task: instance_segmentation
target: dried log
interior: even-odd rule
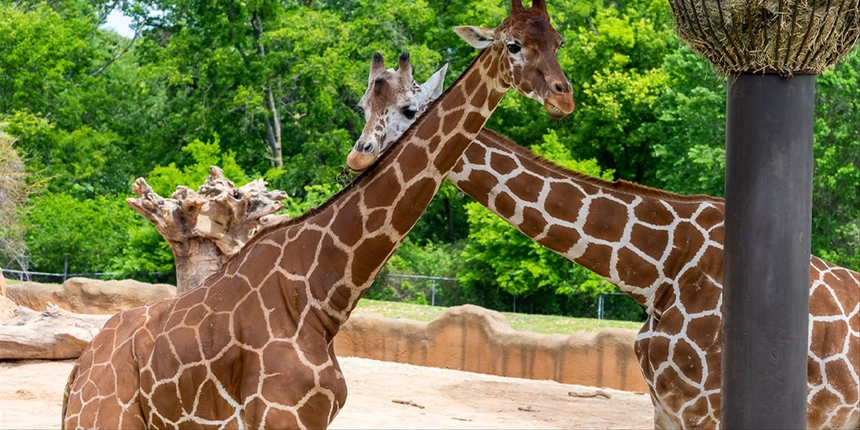
[[[212,166],[208,180],[196,192],[180,185],[169,199],[164,199],[152,190],[143,178],[138,178],[131,188],[140,198],[126,200],[131,207],[155,225],[156,229],[168,242],[174,254],[177,274],[177,292],[187,291],[201,284],[204,279],[218,270],[229,257],[237,253],[262,226],[282,220],[287,217],[271,215],[284,208],[281,201],[288,198],[287,194],[279,190],[267,191],[265,182],[260,178],[237,189],[233,182],[225,178],[222,169]]]
[[[64,310],[49,302],[44,312],[37,312],[23,306],[19,306],[12,317],[0,324],[0,359],[66,359],[79,357],[85,347],[102,328],[111,315],[97,315],[75,314]]]

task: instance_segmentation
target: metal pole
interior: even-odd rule
[[[67,280],[68,274],[68,256],[66,256],[64,260],[63,283],[64,282]]]
[[[603,319],[604,311],[604,297],[603,293],[599,293],[598,300],[598,319],[601,320]]]
[[[722,385],[721,428],[806,428],[806,415],[810,248],[814,105],[814,75],[800,75],[788,80],[775,75],[756,75],[744,73],[730,76],[727,107],[723,327],[722,332]]]
[[[436,281],[437,280],[433,279],[431,281],[431,306],[435,306],[435,297],[436,285]]]

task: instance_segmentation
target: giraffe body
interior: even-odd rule
[[[63,407],[63,428],[239,428],[325,428],[343,405],[348,391],[332,348],[334,336],[382,267],[418,219],[445,178],[510,87],[521,91],[545,84],[523,76],[525,71],[538,71],[528,75],[563,82],[567,90],[553,95],[563,106],[573,106],[571,91],[554,56],[561,38],[550,25],[543,0],[536,0],[530,9],[513,0],[511,16],[495,29],[461,28],[457,31],[469,42],[483,49],[471,66],[372,168],[319,208],[295,219],[267,226],[201,286],[177,296],[120,313],[112,318],[82,353],[68,380]],[[529,56],[510,54],[510,43],[521,44]]]
[[[705,196],[682,196],[621,181],[610,182],[562,169],[488,129],[481,130],[447,178],[456,186],[532,239],[614,283],[647,309],[648,316],[634,346],[655,407],[655,428],[718,428],[720,409],[724,200]],[[860,274],[810,256],[810,319],[808,373],[808,427],[860,429]],[[396,129],[377,134],[396,139]]]

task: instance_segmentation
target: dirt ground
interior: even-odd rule
[[[653,409],[648,395],[604,389],[611,397],[578,398],[570,396],[570,392],[588,395],[596,393],[596,388],[562,384],[551,381],[539,381],[495,376],[348,357],[341,357],[340,362],[350,390],[346,405],[330,426],[336,429],[369,428],[586,428],[590,429],[609,428],[652,428]],[[73,361],[0,361],[0,428],[59,428],[63,389]]]

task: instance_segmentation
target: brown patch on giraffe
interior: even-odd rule
[[[122,415],[122,407],[117,402],[115,398],[106,398],[99,401],[98,412],[100,417],[104,417],[99,420],[99,426],[102,428],[119,428],[119,420]]]
[[[471,142],[471,138],[465,136],[461,133],[457,133],[449,139],[449,140],[446,144],[450,150],[437,155],[434,160],[434,164],[437,169],[442,172],[449,171],[459,160],[462,153]]]
[[[94,366],[92,369],[91,376],[96,382],[95,384],[97,392],[102,396],[110,395],[115,391],[116,383],[116,375],[113,368],[108,366]]]
[[[588,266],[593,272],[603,277],[609,277],[609,265],[611,258],[612,250],[611,246],[592,243],[589,243],[585,252],[579,260],[591,262]]]
[[[494,109],[498,104],[504,95],[506,93],[498,92],[500,91],[491,90],[489,95],[488,98],[488,107],[492,109]]]
[[[169,340],[167,334],[163,334],[156,337],[153,347],[154,355],[160,359],[151,361],[151,366],[154,373],[159,376],[172,374],[181,364],[175,355],[171,350]]]
[[[660,276],[659,271],[654,266],[632,251],[627,248],[623,248],[618,251],[618,262],[616,266],[619,278],[626,284],[643,288],[648,287],[655,283]]]
[[[586,235],[602,239],[611,242],[618,242],[621,238],[628,220],[627,211],[627,207],[610,199],[603,197],[599,197],[591,201],[588,210],[587,218],[583,227],[583,231]]]
[[[441,130],[444,135],[448,135],[457,128],[460,124],[464,114],[465,110],[461,108],[446,114],[443,119]]]
[[[228,418],[233,413],[233,408],[227,400],[223,398],[213,380],[207,379],[199,388],[199,406],[195,415],[207,420],[218,421]],[[194,428],[198,427],[195,423]]]
[[[174,308],[181,309],[189,309],[203,302],[208,291],[208,288],[196,288],[181,294],[183,295],[174,296],[175,304]],[[124,317],[127,312],[133,311],[132,309],[123,313]]]
[[[224,313],[216,314],[210,313],[202,322],[199,331],[201,338],[201,344],[204,355],[207,359],[210,359],[222,351],[232,340],[229,322],[229,314]],[[165,373],[159,372],[157,369],[154,369],[158,375],[170,374],[173,372]]]
[[[463,130],[470,134],[477,135],[485,124],[486,118],[479,113],[475,111],[468,113],[463,123]]]
[[[487,191],[492,188],[497,184],[497,180],[494,175],[484,171],[476,171],[471,172],[467,181],[462,181],[456,184],[463,192],[472,197],[482,205],[486,207],[489,204]]]
[[[463,157],[469,160],[470,163],[474,165],[483,165],[485,161],[487,151],[482,145],[476,144],[470,144],[464,153]],[[458,163],[459,167],[462,163]]]
[[[494,152],[492,152],[490,156],[490,166],[494,172],[498,175],[506,175],[514,171],[518,166],[515,160],[508,156]]]
[[[680,289],[680,302],[683,303],[688,314],[694,314],[717,309],[720,300],[722,295],[722,289],[713,283],[697,268],[690,269],[679,279]]]
[[[426,166],[430,163],[427,154],[423,151],[414,151],[409,157],[399,156],[399,164],[403,179],[403,183],[408,183],[419,174],[423,173],[426,169]]]
[[[673,278],[680,274],[681,270],[695,257],[701,247],[704,243],[704,238],[700,232],[694,226],[688,222],[681,222],[676,227],[673,234],[673,244],[668,257],[664,266],[664,274],[668,277]],[[700,277],[700,272],[695,275]],[[688,277],[688,274],[683,275]]]
[[[846,277],[850,278],[844,269],[829,272],[824,276],[823,280],[826,284],[830,285],[834,292],[837,300],[844,311],[839,313],[846,316],[854,310],[858,303],[858,298],[860,298],[860,291],[857,286],[848,286],[844,280]]]
[[[724,225],[721,225],[710,230],[708,236],[710,240],[719,243],[724,243]]]
[[[696,223],[707,231],[718,224],[722,224],[725,218],[724,211],[712,206],[708,206],[703,209],[696,218]]]
[[[565,253],[579,241],[581,237],[577,231],[573,229],[557,225],[552,225],[549,228],[545,237],[539,241],[543,245],[557,252]]]
[[[301,406],[298,410],[299,415],[306,417],[303,423],[310,428],[324,428],[328,423],[328,418],[330,414],[330,410],[333,406],[331,402],[326,394],[317,392],[308,399],[305,404]]]
[[[810,297],[810,314],[817,316],[838,316],[843,315],[830,289],[823,285],[819,285],[812,293]]]
[[[675,202],[672,206],[674,210],[680,218],[687,219],[692,218],[693,214],[698,210],[701,205],[701,202]]]
[[[178,389],[175,383],[171,381],[166,381],[156,387],[152,393],[152,397],[155,408],[159,415],[170,421],[178,421],[182,416],[182,405],[181,400],[177,393]]]
[[[828,405],[841,403],[840,399],[833,393],[825,388],[819,391],[815,394],[808,400],[807,404],[826,404]],[[819,416],[815,417],[814,413],[810,413],[807,419],[807,423],[814,422],[818,422],[823,423],[826,417]]]
[[[169,333],[169,340],[176,350],[181,351],[182,359],[183,362],[195,362],[203,360],[203,358],[198,347],[198,336],[195,330],[190,327],[180,327]]]
[[[655,230],[640,224],[634,224],[631,230],[630,241],[631,245],[644,253],[648,256],[658,261],[660,260],[668,245],[669,236],[667,231],[663,230]]]
[[[681,333],[684,325],[684,317],[677,306],[673,306],[663,312],[660,321],[658,328],[659,332],[671,336],[675,336]]]
[[[400,234],[405,235],[424,211],[437,190],[438,183],[432,178],[422,178],[409,187],[405,192],[411,198],[399,200],[393,210],[396,215],[392,217],[391,225]],[[447,171],[449,167],[442,170]]]
[[[283,343],[279,343],[265,348],[263,356],[264,370],[266,376],[262,383],[261,395],[267,402],[276,402],[280,399],[301,399],[306,392],[308,386],[313,386],[315,379],[313,369],[300,364],[301,360],[293,347]],[[288,363],[295,363],[292,365],[285,365]]]
[[[819,363],[810,357],[808,360],[807,371],[807,376],[808,384],[815,386],[821,385],[823,382],[823,377]]]
[[[656,376],[654,383],[657,393],[672,393],[672,395],[666,396],[662,399],[671,410],[680,410],[683,404],[689,399],[695,398],[699,393],[699,389],[685,383],[674,368],[668,367]]]
[[[704,317],[693,318],[688,322],[687,331],[687,337],[695,342],[698,347],[706,351],[718,345],[719,338],[718,335],[721,325],[721,319],[716,315],[702,316]]]
[[[197,390],[199,385],[207,379],[208,370],[205,364],[197,364],[186,368],[178,382],[178,386],[182,403],[182,408],[185,412],[190,414],[193,409]],[[202,403],[199,407],[203,408],[205,407]]]
[[[567,183],[559,182],[550,184],[550,189],[545,202],[544,208],[548,215],[554,218],[572,223],[577,220],[582,204],[582,200],[585,196],[578,188]]]
[[[828,376],[828,381],[830,385],[844,396],[847,404],[855,404],[858,400],[858,396],[860,396],[860,389],[851,376],[851,369],[845,360],[835,360],[825,363],[825,370]]]
[[[519,228],[523,233],[532,238],[543,232],[548,223],[544,218],[541,212],[531,207],[525,207],[523,210],[523,221],[519,226]]]
[[[532,203],[537,203],[540,193],[542,190],[544,183],[541,179],[528,173],[521,173],[508,181],[507,184],[514,194],[522,200]]]
[[[470,70],[463,80],[465,90],[471,92],[477,88],[484,88],[486,85],[481,85],[482,81],[481,73],[477,70]],[[475,99],[475,97],[472,98]]]
[[[365,228],[368,233],[373,233],[381,228],[387,224],[385,223],[388,212],[386,209],[380,208],[370,212],[367,216],[367,221],[365,225]]]
[[[495,209],[499,216],[506,219],[510,219],[514,214],[517,206],[515,200],[509,195],[503,191],[496,195],[494,201],[494,205]]]
[[[388,208],[392,205],[402,189],[402,185],[400,181],[391,169],[374,179],[368,186],[378,190],[386,190],[382,192],[365,193],[364,200],[365,206],[369,209],[384,208]],[[349,210],[357,210],[352,208]],[[357,216],[355,213],[353,216]]]
[[[233,317],[233,330],[237,338],[237,342],[244,344],[256,349],[264,347],[269,340],[268,330],[264,330],[250,322],[262,322],[266,320],[265,314],[256,293],[247,297],[236,307]]]
[[[673,352],[673,361],[684,374],[695,382],[703,383],[703,368],[703,363],[696,350],[687,340],[682,338],[676,342]]]
[[[191,308],[186,314],[184,321],[183,321],[185,325],[192,326],[196,326],[201,323],[203,319],[207,314],[205,307],[201,302]]]
[[[419,122],[414,134],[415,138],[426,141],[436,135],[438,131],[441,122],[440,111],[428,110]],[[402,141],[409,133],[405,133],[398,141]]]
[[[320,262],[308,277],[308,281],[314,298],[318,300],[323,301],[327,295],[329,289],[335,284],[343,279],[349,257],[348,253],[335,246],[333,240],[327,235],[323,238],[322,249],[326,259]]]
[[[349,309],[351,295],[352,290],[346,285],[341,285],[336,288],[335,292],[331,295],[330,304],[336,309]]]
[[[707,396],[701,396],[693,403],[685,408],[682,416],[687,428],[716,428],[716,422],[709,426],[708,423],[712,421],[707,415],[709,403]]]
[[[488,91],[486,87],[482,85],[476,91],[471,99],[471,105],[477,108],[482,108],[485,106],[487,97],[488,95]]]
[[[428,142],[427,147],[428,151],[431,153],[435,153],[437,150],[442,141],[442,137],[438,135],[436,135]]]
[[[646,354],[650,362],[657,366],[661,363],[668,361],[670,343],[669,339],[661,336],[654,336],[649,339]]]
[[[299,428],[297,418],[294,413],[271,408],[266,415],[264,419],[265,427],[270,428],[281,428],[290,429]]]
[[[356,229],[355,225],[364,223],[363,215],[359,206],[360,194],[355,194],[348,199],[344,204],[340,206],[335,219],[331,225],[331,232],[339,238],[341,242],[348,246],[353,246],[360,240],[362,233],[361,229]],[[308,244],[313,244],[318,243],[320,232],[304,232],[296,241],[301,240]],[[297,267],[293,265],[284,268],[291,273],[302,274],[306,273],[310,265],[308,264]],[[301,254],[308,254],[306,261],[311,262],[315,257],[315,253],[306,251]],[[389,170],[388,174],[382,176],[395,176]],[[364,202],[369,207],[378,207],[376,206],[370,206],[370,202]],[[384,188],[392,191],[400,188]],[[378,193],[369,193],[372,195],[385,193],[376,192]]]
[[[146,369],[141,371],[140,376],[140,388],[141,392],[147,393],[151,393],[154,386],[155,380],[154,373],[150,370]]]
[[[361,285],[373,276],[388,257],[394,251],[394,244],[388,236],[378,236],[365,239],[355,250],[355,255],[363,256],[353,260],[352,268],[352,281],[354,285]],[[400,233],[405,235],[405,232]]]
[[[824,322],[818,321],[810,322],[812,325],[812,331],[810,347],[810,351],[818,357],[823,359],[835,355],[841,354],[845,349],[845,344],[849,332],[847,323],[843,320],[835,320],[837,321]]]
[[[308,221],[312,224],[323,227],[327,227],[333,219],[334,211],[332,208],[327,208],[315,216],[308,219]]]
[[[634,207],[634,214],[638,220],[657,226],[668,226],[675,220],[675,216],[661,203],[658,201],[652,200],[648,200]]]

